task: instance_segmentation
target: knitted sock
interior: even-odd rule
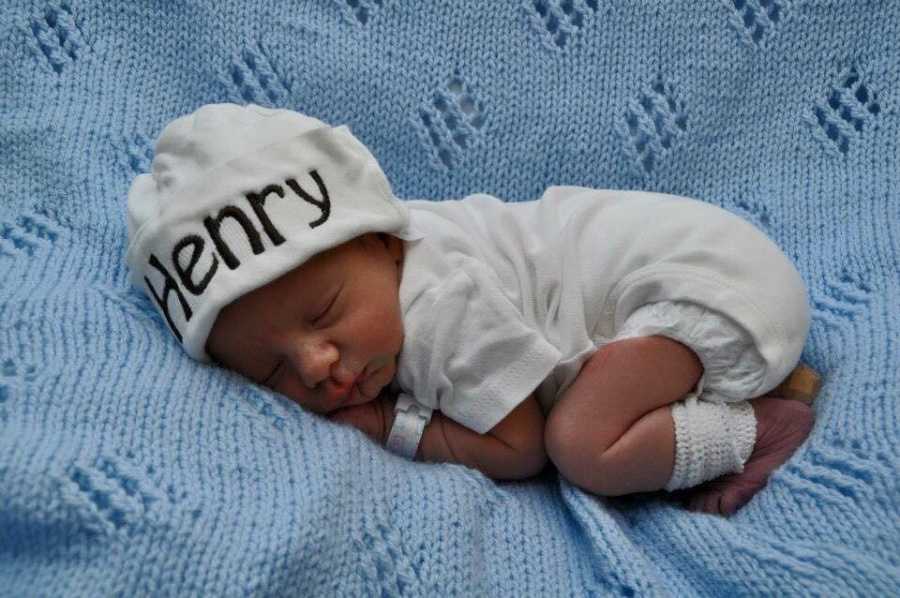
[[[671,491],[694,486],[728,473],[741,472],[744,464],[752,452],[756,434],[756,417],[748,400],[731,403],[716,403],[699,399],[695,393],[672,405],[672,415],[675,426],[676,455],[672,476],[664,489]]]

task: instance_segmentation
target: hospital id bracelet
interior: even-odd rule
[[[400,393],[397,399],[395,407],[395,418],[385,446],[389,451],[409,459],[414,460],[425,427],[431,419],[432,410],[417,403],[406,394]]]

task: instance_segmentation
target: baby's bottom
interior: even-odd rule
[[[632,315],[619,335],[593,355],[549,415],[545,436],[548,453],[562,474],[572,482],[595,493],[612,496],[635,492],[692,487],[731,472],[740,472],[758,443],[756,411],[763,410],[767,427],[785,417],[771,411],[783,411],[782,407],[764,404],[772,399],[741,400],[757,388],[765,367],[743,331],[718,314],[692,304],[666,303],[646,306]],[[774,463],[759,480],[754,492],[763,486],[769,471],[783,462],[808,432],[808,427],[789,447],[781,441],[778,455],[768,455],[766,463]],[[748,499],[746,487],[740,500]]]

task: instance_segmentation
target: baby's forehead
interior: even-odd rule
[[[354,267],[366,262],[364,251],[351,251],[351,244],[357,241],[357,237],[337,246],[316,254],[276,278],[248,291],[223,308],[217,319],[222,321],[225,326],[243,328],[244,334],[253,338],[262,337],[268,340],[281,319],[287,315],[295,315],[298,309],[312,310],[319,306],[325,296],[353,274]]]

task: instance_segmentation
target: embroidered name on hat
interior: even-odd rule
[[[187,323],[191,319],[193,312],[185,297],[184,290],[195,296],[201,296],[218,271],[220,258],[229,269],[234,270],[241,266],[241,262],[221,233],[222,222],[227,218],[233,219],[243,231],[254,255],[259,255],[266,251],[259,231],[244,209],[236,205],[225,205],[216,215],[204,217],[203,226],[214,247],[210,251],[212,258],[208,270],[200,276],[195,276],[194,270],[206,248],[206,239],[199,234],[188,234],[179,239],[172,248],[171,259],[177,278],[167,269],[152,252],[147,263],[161,274],[165,282],[161,292],[157,291],[145,275],[144,280],[151,294],[163,313],[170,328],[181,343],[182,335],[173,320],[168,307],[169,294],[175,292]],[[331,201],[327,187],[317,171],[310,169],[309,174],[318,187],[321,198],[317,199],[305,191],[294,178],[284,179],[283,184],[271,183],[258,192],[249,192],[244,194],[261,228],[274,246],[280,246],[286,239],[275,226],[265,208],[266,199],[273,194],[283,199],[286,195],[285,186],[300,199],[318,208],[322,214],[307,225],[312,229],[326,223],[331,213]],[[182,255],[187,255],[189,260],[186,266],[182,266]]]

